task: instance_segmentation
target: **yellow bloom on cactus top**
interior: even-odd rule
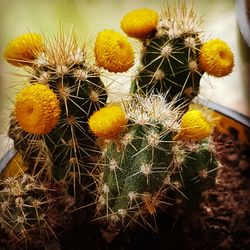
[[[50,132],[57,124],[59,120],[60,112],[60,107],[59,102],[55,93],[50,89],[46,86],[42,84],[34,84],[26,87],[19,92],[16,97],[15,112],[16,118],[18,122],[22,129],[30,133],[37,134],[46,134]]]
[[[201,111],[197,109],[193,109],[188,111],[183,115],[180,125],[180,132],[176,135],[174,139],[176,140],[189,141],[200,141],[205,138],[209,136],[212,130],[212,126],[211,125],[208,121],[205,116]]]
[[[149,35],[155,31],[158,23],[159,17],[157,12],[153,10],[149,9],[141,8],[143,9],[138,9],[130,12],[126,15],[125,15],[121,21],[121,27],[122,29],[128,36],[140,39],[144,39],[148,37]]]
[[[94,47],[96,61],[97,65],[106,69],[112,72],[124,72],[128,70],[134,63],[134,54],[133,49],[127,38],[118,32],[111,30],[104,30],[98,34],[95,44],[95,49]]]
[[[10,42],[7,46],[4,53],[4,57],[7,61],[13,65],[18,67],[27,65],[27,66],[31,65],[32,61],[32,60],[36,59],[37,55],[42,51],[44,47],[43,40],[42,36],[39,34],[32,33],[29,33],[19,36]]]
[[[113,105],[111,106],[105,107],[94,113],[90,118],[88,122],[91,130],[95,135],[103,139],[111,139],[116,137],[127,123],[127,121],[125,113],[121,107],[121,106],[117,105]]]
[[[218,77],[222,77],[227,75],[232,72],[232,70],[234,66],[234,57],[232,52],[228,45],[223,41],[219,39],[215,39],[207,42],[202,45],[200,50],[199,59],[200,68],[206,72],[210,75]]]

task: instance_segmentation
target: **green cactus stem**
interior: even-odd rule
[[[141,65],[139,69],[138,75],[136,75],[131,87],[131,93],[147,94],[152,93],[157,94],[161,93],[166,95],[168,101],[172,101],[175,96],[179,97],[175,100],[177,104],[187,104],[198,94],[200,85],[200,78],[202,77],[203,71],[199,69],[198,62],[198,58],[201,41],[199,26],[200,22],[193,9],[188,9],[180,4],[176,7],[168,5],[165,11],[159,19],[153,30],[146,36],[140,39],[142,47],[141,54]],[[132,24],[136,25],[136,20],[129,20],[129,14],[122,22],[125,31],[130,35],[135,28]],[[144,26],[139,22],[143,27],[137,27],[139,33],[144,33],[148,26],[152,25],[156,22],[155,14],[152,10],[152,21],[150,21],[150,16]],[[131,14],[131,19],[139,18],[140,11],[143,14],[144,9],[138,11],[137,15]]]
[[[198,143],[186,143],[185,145],[181,142],[178,143],[175,149],[175,159],[176,173],[171,177],[171,181],[177,185],[181,191],[178,195],[178,200],[183,202],[190,207],[195,207],[200,202],[203,192],[215,186],[216,178],[217,174],[220,164],[217,158],[214,148],[213,142],[209,139],[205,139]]]
[[[156,208],[164,204],[162,198],[165,194],[165,186],[164,181],[172,172],[172,168],[173,154],[172,149],[174,144],[173,135],[175,133],[177,122],[169,119],[177,116],[176,111],[173,111],[165,102],[163,97],[157,96],[153,96],[145,99],[138,96],[127,108],[128,115],[130,122],[116,139],[107,141],[107,145],[103,153],[103,161],[101,165],[101,171],[103,171],[99,180],[100,184],[97,196],[97,208],[100,216],[108,219],[108,226],[114,229],[125,228],[131,224],[139,224],[150,225],[146,218],[150,215],[155,216]]]
[[[199,90],[199,83],[202,73],[198,71],[197,57],[200,43],[197,37],[189,36],[191,37],[186,36],[170,39],[168,35],[161,35],[160,37],[156,37],[151,39],[144,48],[144,52],[142,58],[142,66],[130,91],[144,94],[149,93],[167,93],[167,98],[170,102],[176,95],[183,104],[188,100],[192,100],[194,96],[196,96]],[[187,41],[191,41],[195,44],[192,49],[187,46]]]

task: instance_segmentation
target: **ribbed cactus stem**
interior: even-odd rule
[[[154,223],[159,209],[167,209],[171,206],[178,203],[190,206],[197,206],[203,192],[214,186],[219,164],[217,160],[212,140],[209,136],[212,130],[210,124],[201,110],[191,109],[180,118],[180,109],[175,107],[175,102],[167,102],[163,95],[150,95],[146,97],[135,95],[132,99],[124,103],[124,109],[129,122],[114,138],[109,138],[105,141],[102,153],[102,158],[98,164],[100,174],[97,181],[98,185],[97,196],[97,219],[106,219],[107,230],[115,231],[125,229],[134,224],[155,229]],[[98,114],[99,118],[94,115],[89,119],[96,117],[97,125],[102,119],[102,114],[106,115],[106,110],[101,109]],[[111,121],[119,120],[119,113]],[[102,132],[106,131],[103,126]]]
[[[144,43],[143,53],[141,61],[142,65],[138,75],[135,81],[132,85],[131,90],[132,93],[139,93],[143,94],[154,93],[167,93],[167,100],[170,101],[176,96],[178,96],[178,102],[183,103],[192,100],[199,90],[199,82],[203,72],[199,71],[197,58],[198,58],[200,42],[198,34],[184,34],[180,37],[170,38],[166,31],[166,34],[162,34],[150,39]]]
[[[87,121],[90,115],[97,109],[103,106],[107,97],[105,88],[97,72],[95,73],[88,69],[79,69],[80,66],[76,66],[76,71],[82,71],[81,74],[84,74],[84,77],[77,78],[74,74],[69,76],[65,75],[62,83],[59,78],[56,86],[52,86],[58,94],[60,98],[62,111],[58,126],[49,134],[46,141],[52,155],[54,165],[56,166],[55,173],[56,177],[59,179],[63,178],[73,172],[79,172],[84,171],[84,167],[86,167],[86,159],[90,158],[95,148],[95,138],[88,133],[88,128]],[[79,178],[77,176],[72,178]]]
[[[115,218],[119,221],[120,220],[126,221],[126,223],[131,222],[131,218],[137,219],[138,212],[145,202],[145,196],[154,196],[163,184],[164,178],[171,172],[172,150],[172,133],[164,131],[162,124],[155,124],[145,125],[135,124],[130,126],[124,134],[118,140],[113,142],[108,146],[105,157],[105,164],[101,194],[101,200],[105,200],[105,205],[104,210],[107,209],[107,216],[110,218]]]
[[[110,140],[106,141],[106,146],[103,152],[103,157],[102,162],[99,166],[102,173],[98,181],[100,183],[97,194],[97,207],[99,217],[103,216],[108,219],[108,225],[114,229],[125,228],[133,223],[149,225],[146,218],[152,216],[156,215],[157,208],[161,206],[165,203],[162,198],[165,194],[166,185],[169,185],[164,181],[172,174],[173,168],[173,146],[176,142],[173,141],[173,135],[176,133],[178,112],[177,110],[172,110],[172,106],[165,103],[164,97],[152,95],[146,98],[138,96],[125,105],[125,108],[129,121],[126,127],[120,132],[118,136]]]
[[[203,73],[199,66],[198,58],[200,49],[201,41],[199,26],[200,22],[193,9],[188,9],[184,3],[174,6],[168,5],[160,18],[154,10],[138,9],[127,14],[121,21],[121,26],[125,33],[140,40],[142,46],[141,55],[141,65],[131,87],[130,92],[144,95],[152,93],[157,94],[166,94],[167,101],[171,101],[175,99],[176,105],[183,104],[187,104],[199,93],[200,79]],[[149,13],[146,18],[144,13]]]
[[[51,241],[57,237],[58,229],[62,230],[63,226],[65,226],[67,220],[66,207],[70,208],[75,202],[69,203],[70,199],[65,189],[57,184],[39,180],[34,176],[24,174],[23,176],[12,178],[6,178],[0,182],[1,187],[0,192],[0,222],[1,228],[5,230],[10,236],[9,243],[15,250],[18,245],[21,249],[30,246],[35,247],[47,241]]]

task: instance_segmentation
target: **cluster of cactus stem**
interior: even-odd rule
[[[219,163],[216,158],[215,152],[212,141],[208,134],[200,140],[178,140],[176,139],[180,130],[179,122],[181,111],[174,107],[174,102],[166,103],[165,96],[159,95],[153,95],[145,97],[134,96],[134,101],[126,103],[124,109],[128,118],[128,122],[117,136],[104,142],[102,159],[99,164],[101,174],[99,176],[97,194],[97,210],[99,218],[102,222],[107,220],[107,230],[111,231],[115,231],[126,228],[131,225],[137,224],[157,231],[157,225],[154,225],[158,209],[166,209],[170,206],[180,203],[188,202],[190,206],[196,206],[197,199],[199,200],[203,192],[215,184],[215,179]]]
[[[67,37],[62,32],[53,40],[45,38],[38,34],[25,34],[14,40],[17,44],[10,43],[5,52],[5,59],[15,66],[22,67],[28,75],[26,85],[16,98],[15,108],[11,115],[8,135],[13,140],[15,149],[23,160],[23,165],[27,166],[24,177],[20,177],[20,170],[17,177],[8,179],[0,184],[2,190],[0,203],[3,207],[0,214],[1,224],[17,241],[24,242],[28,245],[38,245],[42,242],[46,242],[50,238],[56,238],[59,231],[57,225],[65,226],[61,218],[65,217],[61,203],[69,201],[68,196],[72,196],[73,204],[82,204],[83,202],[76,197],[82,197],[82,191],[94,185],[89,180],[90,165],[93,158],[98,154],[94,135],[89,133],[88,120],[92,113],[105,105],[107,98],[107,91],[101,79],[98,68],[87,59],[86,46],[79,43],[73,30]],[[34,190],[28,191],[22,180],[28,176],[35,181],[47,186],[47,189],[34,185]],[[12,194],[8,185],[18,185],[19,195]],[[17,200],[22,200],[22,206],[17,206]],[[23,46],[26,54],[17,49]],[[13,57],[9,51],[17,50]],[[60,188],[65,189],[64,193],[60,192]],[[57,184],[56,190],[52,182]],[[18,166],[22,169],[22,163]]]
[[[65,196],[70,195],[77,199],[77,193],[86,192],[94,195],[96,221],[100,221],[105,229],[114,232],[121,231],[133,225],[138,225],[157,230],[156,219],[157,211],[181,203],[195,204],[201,200],[202,192],[214,186],[219,164],[215,152],[211,134],[212,126],[200,109],[191,108],[192,99],[199,93],[200,80],[204,72],[217,76],[223,76],[231,72],[233,64],[231,53],[223,44],[217,42],[216,48],[223,46],[227,53],[221,53],[210,45],[204,51],[199,25],[193,9],[189,11],[183,6],[173,7],[169,5],[160,19],[156,11],[145,9],[135,10],[124,17],[121,23],[122,30],[129,36],[139,39],[142,46],[141,63],[137,74],[133,77],[128,98],[117,104],[107,103],[108,94],[101,77],[100,68],[113,72],[127,71],[133,64],[132,48],[126,37],[111,30],[106,30],[100,33],[96,40],[95,49],[96,65],[92,65],[88,60],[85,46],[80,46],[74,33],[64,37],[61,31],[54,41],[45,39],[36,34],[28,34],[21,37],[7,47],[5,54],[6,60],[16,66],[24,68],[29,75],[26,90],[17,95],[15,110],[11,114],[9,137],[13,139],[15,148],[21,155],[28,168],[21,176],[1,180],[0,203],[0,225],[19,241],[31,242],[35,244],[45,241],[48,236],[54,235],[54,223],[62,208],[66,211]],[[217,54],[222,55],[223,65],[215,62]],[[229,61],[227,69],[221,69],[225,64],[225,60]],[[206,60],[205,56],[211,52],[213,57]],[[40,92],[47,92],[44,97]],[[23,51],[18,48],[23,46]]]
[[[190,207],[196,207],[201,200],[202,193],[215,185],[216,176],[219,165],[210,133],[210,128],[204,133],[198,129],[205,124],[197,117],[192,117],[191,113],[200,112],[196,110],[192,111],[189,107],[194,97],[199,94],[200,80],[206,68],[201,58],[201,32],[193,8],[189,11],[185,8],[168,8],[159,19],[156,11],[141,9],[130,12],[121,22],[121,27],[127,35],[140,40],[142,46],[139,70],[132,82],[130,92],[133,99],[123,105],[128,121],[127,125],[112,139],[108,138],[103,149],[103,156],[100,166],[99,185],[97,191],[97,208],[99,218],[102,222],[106,220],[106,229],[114,232],[125,229],[129,226],[136,224],[156,230],[155,219],[159,208],[163,209],[175,204],[188,203]],[[188,123],[189,129],[181,124],[182,117],[186,120],[191,119]],[[190,130],[193,135],[184,134],[181,137],[182,131]],[[224,76],[224,73],[215,74],[213,76]],[[212,75],[211,69],[206,72]],[[192,129],[192,123],[196,123]],[[196,132],[201,134],[197,137]]]

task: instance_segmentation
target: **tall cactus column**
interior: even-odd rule
[[[138,124],[132,125],[124,135],[120,137],[119,142],[111,143],[107,149],[106,159],[104,163],[106,167],[103,174],[103,184],[100,199],[106,202],[107,215],[112,220],[120,220],[126,224],[137,220],[139,216],[143,217],[143,211],[140,212],[140,204],[147,201],[150,203],[154,199],[162,194],[155,191],[161,189],[162,183],[169,170],[170,173],[172,156],[171,150],[172,144],[171,140],[172,136],[171,132],[165,134],[163,124],[152,124],[143,126]]]
[[[164,194],[164,181],[172,172],[172,167],[173,154],[172,149],[174,142],[172,139],[177,125],[177,120],[169,120],[170,118],[177,119],[176,111],[172,110],[170,106],[166,105],[163,97],[154,96],[145,99],[139,97],[125,105],[124,112],[122,107],[117,107],[118,111],[114,112],[114,108],[111,106],[94,113],[89,120],[91,130],[97,135],[106,140],[103,152],[103,159],[99,165],[101,174],[97,181],[99,184],[97,195],[97,210],[99,215],[108,220],[108,226],[114,230],[121,228],[125,228],[132,224],[149,225],[147,218],[150,214],[155,216],[156,208],[164,204],[162,197]],[[110,138],[110,131],[117,131]],[[153,110],[161,107],[162,109],[155,112]]]
[[[109,65],[108,70],[115,72],[123,72],[133,65],[133,50],[130,44],[124,36],[114,31],[104,31],[104,40],[100,34],[97,38],[96,45],[96,64],[91,64],[88,60],[85,45],[79,45],[75,32],[65,37],[61,31],[54,39],[45,40],[42,35],[30,33],[21,35],[9,43],[4,54],[5,59],[14,66],[21,67],[25,73],[25,86],[18,93],[15,99],[14,108],[10,118],[9,137],[13,139],[15,148],[27,166],[24,171],[12,171],[11,178],[1,181],[0,196],[0,224],[9,237],[10,242],[14,244],[18,241],[21,247],[38,246],[56,238],[63,231],[60,226],[70,228],[76,223],[72,218],[72,213],[68,213],[68,209],[73,209],[87,203],[91,200],[90,194],[95,186],[92,178],[93,164],[100,152],[96,143],[96,136],[89,131],[88,120],[92,113],[106,105],[107,97],[107,90],[101,79],[101,75]],[[91,219],[91,215],[86,215],[86,210],[79,210],[77,223]],[[113,59],[109,56],[109,52],[113,52]],[[110,38],[110,32],[115,35]]]

